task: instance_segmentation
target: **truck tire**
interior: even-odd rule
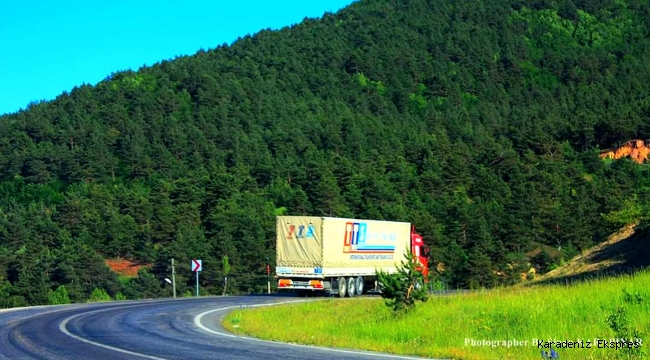
[[[356,287],[355,291],[357,295],[362,295],[364,292],[365,291],[364,286],[364,281],[363,277],[360,276],[356,278]]]
[[[354,277],[350,277],[348,278],[347,279],[347,292],[349,297],[354,297],[356,294],[356,284],[355,279]]]
[[[341,299],[342,298],[346,296],[347,282],[345,277],[340,277],[338,280],[338,295]]]

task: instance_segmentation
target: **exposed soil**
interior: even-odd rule
[[[140,268],[145,267],[150,267],[150,264],[144,264],[133,262],[129,260],[125,259],[108,259],[104,261],[110,269],[116,273],[121,276],[128,277],[136,277],[138,272]]]
[[[648,160],[650,153],[650,149],[647,145],[647,141],[635,139],[626,142],[617,148],[605,150],[601,152],[600,157],[604,159],[619,159],[623,158],[628,157],[637,163],[642,164]]]

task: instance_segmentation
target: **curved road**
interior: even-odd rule
[[[264,341],[231,335],[220,326],[221,318],[232,308],[298,300],[293,298],[250,296],[246,297],[229,297],[157,300],[29,308],[0,312],[0,359],[46,359],[51,360],[136,359],[165,360],[218,359],[233,360],[256,359],[272,360],[341,359],[357,360],[366,359],[418,359],[413,357],[404,357],[365,352],[317,348]]]

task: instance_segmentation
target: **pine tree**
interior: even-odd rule
[[[397,272],[391,274],[381,270],[377,270],[377,278],[380,285],[381,295],[385,300],[386,305],[392,308],[394,312],[407,312],[416,306],[416,301],[426,302],[428,298],[427,290],[424,286],[424,275],[416,269],[419,265],[417,259],[409,250],[405,256],[406,259],[401,261],[401,266],[398,266]]]

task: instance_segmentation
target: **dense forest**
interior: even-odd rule
[[[338,12],[275,31],[266,30],[217,47],[131,71],[115,72],[98,84],[78,86],[51,101],[33,102],[24,110],[0,118],[0,307],[53,303],[60,295],[80,302],[105,291],[109,296],[131,298],[170,296],[171,290],[162,279],[171,275],[170,260],[174,257],[180,294],[194,289],[189,259],[202,258],[201,289],[208,294],[221,294],[223,274],[222,257],[227,254],[232,269],[228,278],[229,293],[266,290],[266,259],[273,265],[276,214],[353,217],[413,222],[431,248],[431,265],[442,270],[437,277],[451,288],[490,287],[517,282],[532,262],[542,271],[598,242],[622,225],[648,218],[650,199],[649,169],[628,159],[599,159],[599,151],[631,139],[650,137],[650,3],[637,0],[502,0],[361,0]],[[147,264],[135,279],[120,279],[103,260],[119,257]],[[526,255],[534,249],[548,249],[533,257]]]

